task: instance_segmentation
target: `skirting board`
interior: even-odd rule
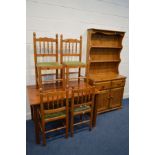
[[[26,113],[26,120],[30,120],[31,118],[31,112],[27,112],[29,113]]]
[[[129,98],[129,94],[127,93],[123,95],[123,99]]]
[[[30,120],[31,118],[31,113],[29,111],[26,115],[26,120]],[[123,99],[129,98],[129,94],[124,94],[123,97]]]

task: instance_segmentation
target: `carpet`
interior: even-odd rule
[[[123,102],[123,108],[118,110],[116,110],[98,115],[97,119],[97,123],[96,127],[91,130],[93,131],[89,131],[88,127],[82,127],[76,130],[73,138],[69,136],[68,140],[61,134],[56,134],[51,138],[47,139],[47,143],[46,146],[42,146],[42,143],[38,145],[36,144],[35,143],[34,124],[33,124],[32,120],[27,120],[26,123],[26,154],[29,155],[128,155],[129,153],[129,99],[124,99]]]

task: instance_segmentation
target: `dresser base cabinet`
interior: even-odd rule
[[[124,89],[122,86],[121,88],[117,88],[111,89],[111,93],[109,94],[111,94],[109,108],[114,108],[121,107],[122,106],[122,102]]]
[[[109,104],[110,94],[110,90],[102,90],[104,91],[101,91],[97,94],[96,94],[95,98],[95,102],[97,106],[97,112],[99,113],[105,111],[107,111],[109,108]]]
[[[123,97],[124,87],[120,87],[122,88],[116,88],[109,90],[104,90],[96,94],[95,101],[95,102],[97,106],[97,113],[100,113],[112,110],[121,108],[122,106],[122,101]]]
[[[125,78],[123,79],[115,80],[103,82],[100,82],[96,84],[92,84],[92,82],[89,83],[93,85],[96,87],[97,92],[95,98],[95,103],[97,106],[97,112],[98,114],[104,112],[112,110],[121,108],[122,106],[123,93],[124,93]]]

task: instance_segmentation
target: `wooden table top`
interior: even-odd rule
[[[39,89],[36,88],[36,85],[28,85],[26,86],[27,88],[27,93],[29,101],[29,103],[31,106],[34,105],[38,105],[40,104],[40,100]],[[81,81],[79,85],[78,82],[73,82],[72,80],[69,84],[69,94],[71,94],[71,88],[74,87],[74,88],[78,87],[82,88],[86,87],[86,83],[82,82]],[[51,90],[49,91],[54,90],[52,91],[60,90],[64,90],[60,87],[56,87],[55,85],[46,85],[48,86],[44,86],[45,90]]]
[[[95,82],[101,82],[105,81],[114,80],[125,79],[126,77],[121,75],[110,73],[108,74],[99,74],[93,75],[95,74],[90,75],[92,74],[89,75],[89,79]]]

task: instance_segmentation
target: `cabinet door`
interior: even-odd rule
[[[97,94],[95,99],[97,108],[97,112],[103,112],[107,110],[108,108],[109,110],[109,104],[110,94],[110,90],[103,90],[98,93],[100,94]]]
[[[121,88],[117,88],[111,89],[110,98],[110,108],[120,107],[122,105],[122,101],[124,89],[123,87],[119,87]]]

